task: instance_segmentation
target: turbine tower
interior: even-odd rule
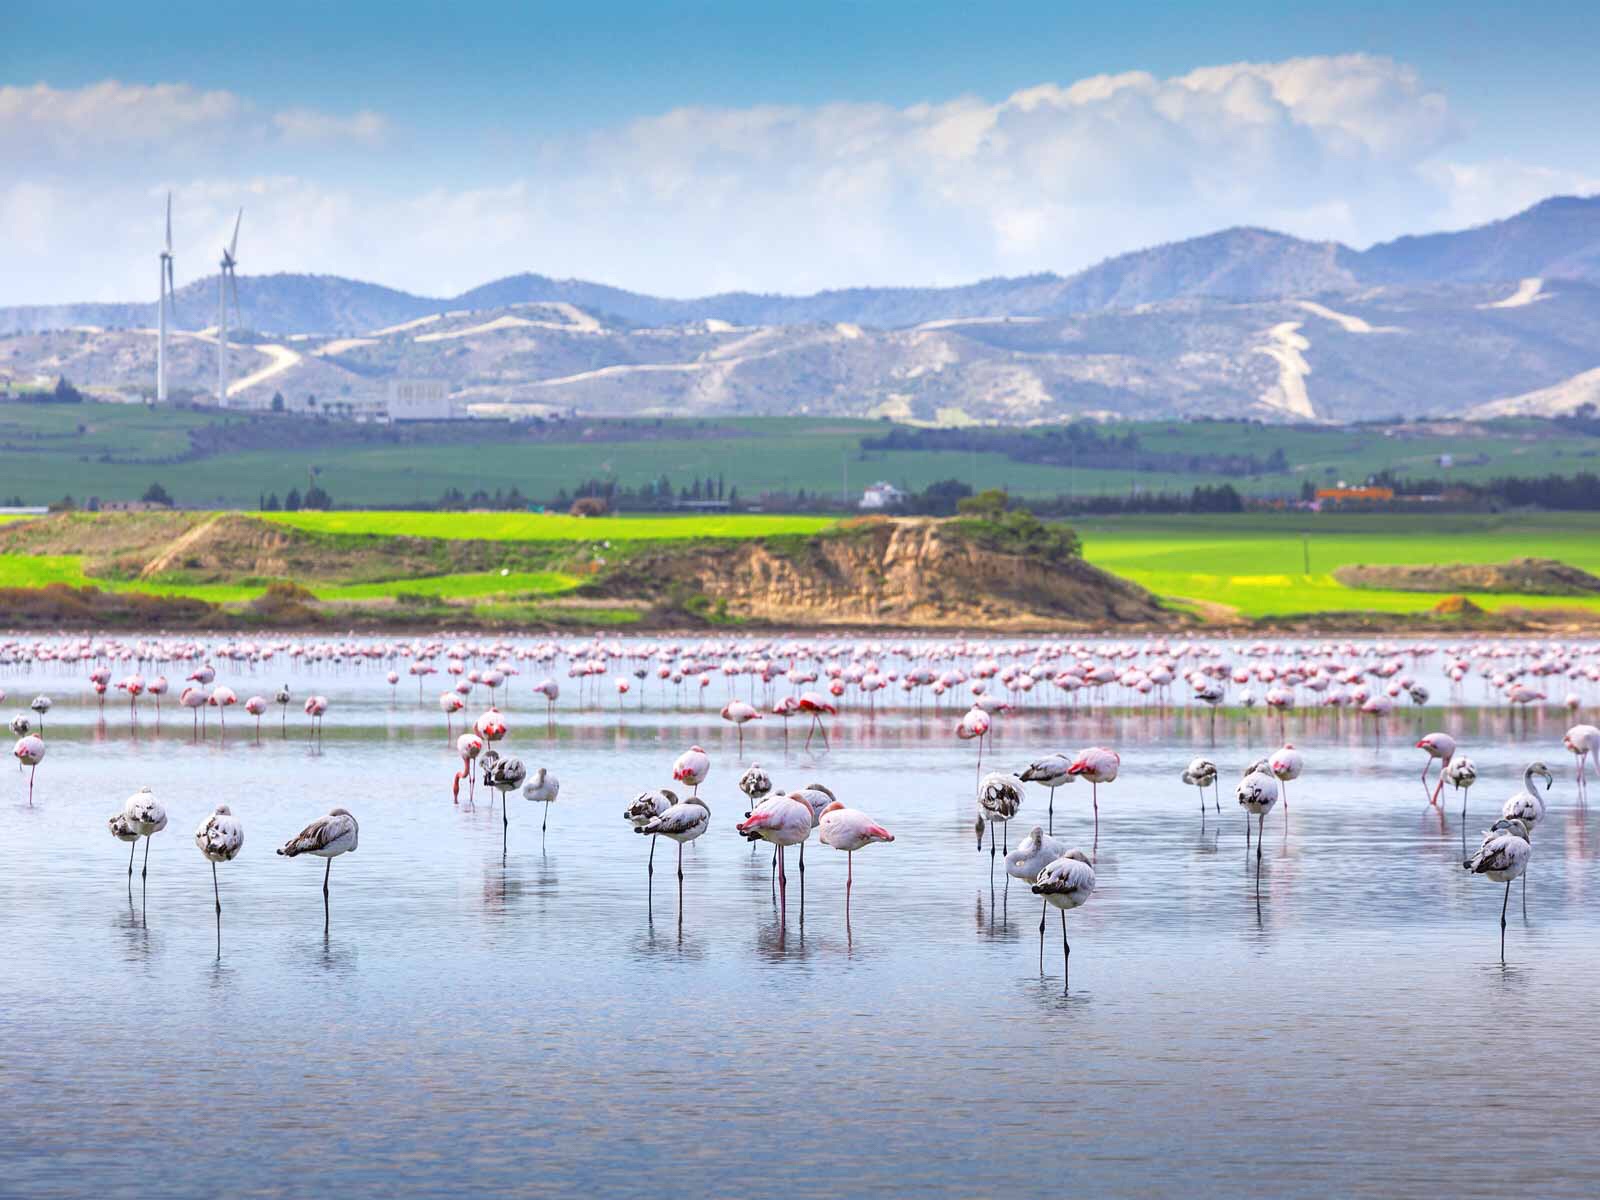
[[[219,281],[217,334],[218,353],[217,402],[219,407],[227,407],[228,300],[231,296],[235,317],[239,315],[235,270],[237,245],[242,212],[241,207],[237,215],[231,241],[223,250],[220,266]]]
[[[169,310],[175,323],[175,304],[173,266],[171,209],[172,200],[170,190],[167,199],[165,248],[159,257],[160,285],[158,308],[158,338],[156,400],[158,404],[164,404],[168,401],[167,353],[169,322]]]

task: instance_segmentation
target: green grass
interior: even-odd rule
[[[666,516],[574,517],[562,514],[509,513],[454,513],[363,511],[303,512],[261,514],[262,519],[314,533],[369,534],[464,540],[527,541],[600,541],[677,540],[701,538],[745,538],[785,534],[812,534],[834,526],[836,520],[826,517],[747,514]]]
[[[1563,435],[1546,422],[1508,421],[1422,437],[1399,436],[1391,427],[1260,426],[1234,422],[1132,422],[1108,427],[1108,432],[1133,431],[1147,452],[1251,453],[1262,459],[1282,448],[1289,470],[1249,477],[1101,469],[1091,460],[1067,468],[1015,462],[1000,454],[957,451],[862,451],[860,441],[887,428],[877,421],[797,418],[696,419],[631,422],[628,441],[590,435],[606,422],[572,423],[569,442],[524,441],[497,422],[459,423],[447,437],[417,445],[378,443],[253,450],[201,456],[194,452],[190,432],[248,421],[239,414],[109,404],[53,405],[11,403],[0,403],[0,492],[35,504],[73,497],[133,500],[158,481],[184,506],[253,508],[262,495],[307,488],[310,470],[340,505],[379,508],[434,502],[447,489],[517,489],[530,497],[547,499],[592,477],[635,488],[664,474],[676,486],[717,476],[749,500],[768,490],[858,496],[863,486],[880,478],[914,490],[953,477],[975,488],[1004,487],[1019,496],[1125,494],[1130,490],[1186,490],[1198,484],[1232,483],[1247,494],[1280,495],[1296,492],[1304,481],[1359,480],[1384,469],[1413,476],[1439,476],[1438,454],[1454,455],[1450,479],[1479,482],[1491,476],[1600,471],[1600,439]],[[305,433],[306,427],[281,418],[257,430]],[[329,425],[346,438],[366,435]]]
[[[1074,522],[1087,560],[1171,599],[1224,605],[1250,617],[1365,610],[1388,613],[1425,612],[1447,594],[1349,588],[1333,578],[1333,570],[1351,564],[1495,563],[1526,556],[1554,558],[1600,574],[1600,514],[1418,515],[1247,514],[1238,516],[1136,517]],[[1468,593],[1470,599],[1490,611],[1508,607],[1600,609],[1600,599]]]

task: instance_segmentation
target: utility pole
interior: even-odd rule
[[[1302,534],[1302,540],[1304,574],[1310,576],[1309,539],[1308,535]]]

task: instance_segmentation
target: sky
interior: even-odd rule
[[[1113,254],[1243,224],[1362,246],[1405,233],[1461,227],[1508,215],[1550,194],[1600,191],[1600,23],[1579,3],[1138,3],[712,3],[391,3],[153,4],[7,0],[0,4],[0,305],[153,298],[165,193],[172,191],[178,283],[214,272],[224,235],[241,205],[240,273],[335,273],[442,297],[521,270],[586,279],[674,297],[734,289],[788,293],[861,285],[946,285],[999,275],[1076,271]]]

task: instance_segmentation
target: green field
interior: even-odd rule
[[[477,512],[465,513],[368,511],[261,513],[261,519],[315,533],[368,534],[464,540],[520,541],[599,541],[680,540],[694,538],[745,538],[783,534],[814,534],[835,525],[836,519],[825,517],[750,514],[674,516],[575,517],[563,514]]]
[[[1420,613],[1433,609],[1446,594],[1346,587],[1332,576],[1337,567],[1354,564],[1497,563],[1520,557],[1551,558],[1600,575],[1600,514],[1430,515],[1262,514],[1222,516],[1130,517],[1074,521],[1089,562],[1145,586],[1177,607],[1212,616],[1270,617],[1339,612]],[[566,543],[608,541],[620,549],[633,541],[817,532],[832,523],[828,519],[750,516],[580,518],[532,514],[335,513],[274,514],[271,520],[314,532]],[[534,571],[505,569],[358,583],[305,581],[315,597],[332,601],[370,601],[402,597],[484,601],[484,608],[557,597],[578,587],[581,577],[554,570]],[[222,604],[259,597],[266,582],[192,583],[174,579],[120,581],[89,577],[79,555],[0,555],[0,587],[36,587],[51,583],[195,598]],[[1600,598],[1465,593],[1482,608],[1579,609],[1600,614]]]
[[[1497,563],[1520,557],[1552,558],[1600,575],[1600,514],[1525,514],[1494,516],[1472,514],[1392,515],[1271,514],[1222,516],[1138,517],[1074,521],[1087,561],[1141,584],[1171,601],[1223,605],[1249,617],[1360,610],[1394,613],[1427,612],[1444,594],[1346,587],[1333,578],[1333,570],[1351,564]],[[1469,593],[1467,597],[1490,611],[1508,607],[1581,609],[1600,613],[1600,599]]]
[[[864,485],[882,479],[914,491],[951,477],[980,490],[998,486],[1022,497],[1180,490],[1228,482],[1249,495],[1286,495],[1304,484],[1359,480],[1384,469],[1412,476],[1440,476],[1439,455],[1453,455],[1452,480],[1600,470],[1600,438],[1580,437],[1534,420],[1451,426],[1418,437],[1389,426],[1334,427],[1253,425],[1237,422],[1136,422],[1105,426],[1106,433],[1136,433],[1143,451],[1174,455],[1285,454],[1287,470],[1249,475],[1105,468],[1091,455],[1063,466],[1016,461],[1000,453],[947,450],[864,451],[861,442],[892,427],[877,421],[800,418],[569,422],[549,436],[495,422],[459,422],[420,433],[218,412],[97,403],[47,405],[0,402],[0,497],[38,505],[63,498],[136,499],[155,481],[187,507],[254,508],[261,496],[319,483],[341,507],[394,508],[434,503],[446,490],[518,490],[534,500],[549,500],[591,478],[636,488],[665,475],[678,488],[696,479],[718,478],[748,501],[768,492],[806,492],[855,500]],[[272,447],[216,450],[218,446]]]

